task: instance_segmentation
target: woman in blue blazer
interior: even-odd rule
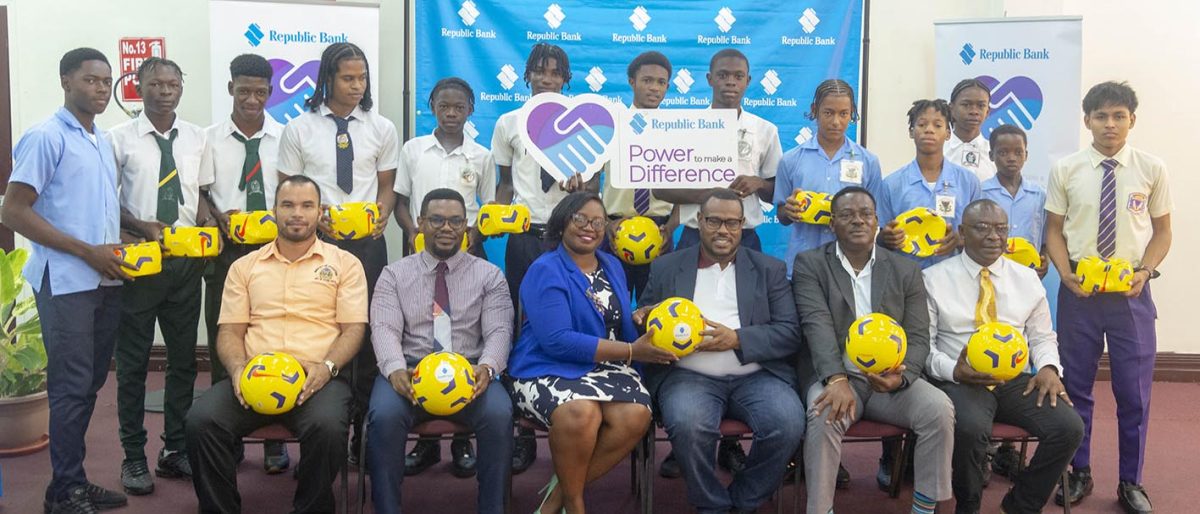
[[[638,337],[631,319],[631,309],[622,266],[611,254],[596,251],[603,239],[608,218],[599,197],[591,192],[575,192],[563,199],[555,208],[548,223],[546,237],[558,243],[557,249],[542,256],[531,265],[520,287],[520,298],[526,316],[520,336],[511,352],[508,371],[513,378],[513,395],[522,414],[549,426],[549,439],[555,470],[538,512],[584,513],[583,491],[585,484],[602,476],[628,455],[647,430],[651,418],[650,397],[632,363],[637,362],[670,363],[677,359],[672,354],[652,346],[648,335]]]

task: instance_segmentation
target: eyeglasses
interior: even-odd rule
[[[848,210],[840,211],[833,216],[839,223],[847,223],[855,221],[857,219],[862,219],[863,221],[870,222],[876,215],[876,211],[872,209],[857,211]]]
[[[442,216],[434,215],[423,218],[433,229],[441,228],[448,223],[452,229],[461,229],[466,225],[467,221],[465,217],[457,216],[447,218]]]
[[[995,232],[999,237],[1006,237],[1011,227],[1007,224],[999,224],[978,223],[971,225],[971,228],[978,233],[985,235]]]
[[[745,221],[744,217],[724,219],[716,216],[708,216],[702,218],[706,228],[713,231],[718,230],[723,226],[730,231],[739,231],[742,227]]]
[[[609,222],[606,218],[600,218],[590,219],[585,215],[581,213],[576,213],[571,216],[571,221],[574,226],[580,229],[588,228],[589,224],[594,231],[603,231]]]

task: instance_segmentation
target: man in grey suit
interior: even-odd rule
[[[848,187],[835,194],[831,204],[832,216],[831,227],[837,239],[823,246],[797,255],[793,264],[792,286],[804,340],[812,359],[799,359],[798,377],[807,400],[807,433],[804,450],[809,514],[826,514],[832,510],[835,483],[844,432],[856,421],[864,418],[911,429],[916,433],[914,513],[933,513],[937,501],[949,500],[954,428],[954,407],[945,394],[920,377],[929,352],[930,330],[926,292],[920,268],[916,263],[875,245],[878,223],[874,198],[865,188]],[[864,374],[850,360],[843,349],[850,325],[858,318],[871,313],[884,313],[898,321],[906,332],[908,347],[903,363],[897,369],[879,374]]]
[[[633,319],[640,326],[650,308],[667,298],[679,296],[695,301],[709,325],[695,351],[671,366],[647,366],[645,373],[647,385],[658,403],[661,417],[684,478],[689,502],[700,513],[753,512],[768,499],[781,482],[788,464],[803,438],[803,405],[795,391],[794,359],[800,345],[796,312],[782,261],[740,245],[744,214],[740,195],[728,189],[716,189],[702,202],[698,218],[700,244],[658,258],[652,265],[649,281]],[[724,417],[742,421],[753,430],[753,442],[744,468],[726,488],[714,473],[720,422]]]

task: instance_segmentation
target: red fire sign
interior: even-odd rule
[[[165,37],[135,37],[133,38],[120,38],[119,43],[120,75],[124,75],[131,72],[135,72],[140,64],[150,57],[165,58]],[[138,101],[142,100],[136,89],[136,76],[132,75],[120,83],[121,97],[123,101]]]

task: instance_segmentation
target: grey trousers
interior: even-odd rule
[[[818,382],[812,385],[807,392],[807,434],[804,440],[804,459],[808,514],[828,514],[833,506],[837,471],[841,460],[842,440],[850,425],[861,418],[912,429],[918,435],[915,450],[915,490],[937,501],[951,499],[951,460],[953,452],[955,419],[953,404],[943,392],[923,379],[919,379],[906,388],[892,393],[878,393],[871,389],[864,376],[849,373],[849,381],[856,398],[853,421],[840,420],[830,424],[826,423],[830,408],[818,413],[812,406],[824,390],[824,385]]]

